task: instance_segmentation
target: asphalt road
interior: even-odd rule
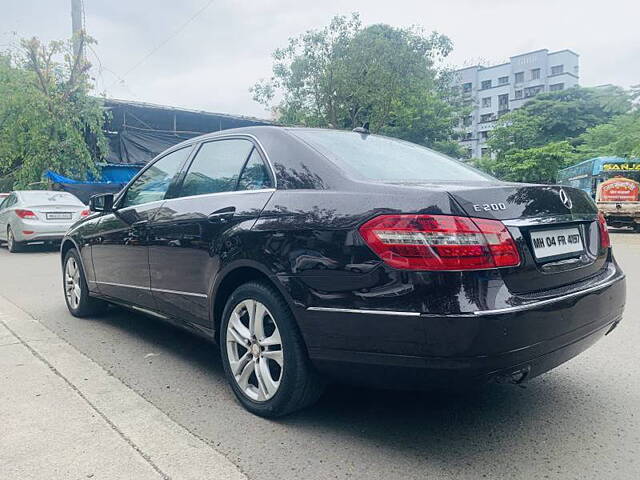
[[[612,237],[617,257],[628,275],[628,301],[625,320],[614,332],[579,357],[523,386],[491,386],[482,390],[463,394],[399,393],[332,386],[315,407],[278,421],[263,420],[246,413],[235,401],[225,381],[216,348],[206,342],[155,320],[117,308],[100,318],[80,320],[67,313],[62,294],[58,252],[36,247],[23,254],[9,254],[5,248],[0,249],[0,294],[16,304],[193,433],[216,447],[253,479],[440,479],[517,478],[640,479],[640,329],[635,312],[640,311],[640,234],[616,233]]]

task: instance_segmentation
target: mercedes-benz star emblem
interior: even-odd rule
[[[572,201],[564,189],[560,189],[559,191],[559,195],[560,199],[564,205],[567,209],[571,209],[572,207]]]

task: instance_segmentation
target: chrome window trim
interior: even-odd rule
[[[523,305],[491,310],[483,310],[466,313],[452,314],[437,314],[413,312],[374,310],[352,309],[324,307],[307,307],[306,311],[314,311],[340,313],[369,314],[378,315],[407,316],[416,317],[414,316],[433,317],[475,317],[506,314],[529,310],[556,303],[572,298],[601,290],[610,286],[624,279],[626,275],[622,275],[618,277],[588,288],[560,296],[530,303]]]
[[[227,195],[231,194],[234,195],[242,194],[261,193],[269,193],[275,192],[276,188],[268,188],[266,189],[244,190],[227,191],[193,195],[181,197],[177,197],[164,200],[164,202],[169,202],[179,200],[195,198],[204,198],[212,196]]]

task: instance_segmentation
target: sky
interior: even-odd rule
[[[551,51],[570,49],[580,54],[580,85],[587,86],[613,84],[628,87],[640,83],[640,0],[359,0],[179,0],[84,0],[86,30],[98,43],[88,52],[97,91],[111,97],[217,112],[268,117],[265,108],[252,100],[249,88],[259,80],[271,77],[272,51],[286,45],[288,38],[327,24],[334,15],[359,12],[364,25],[384,23],[400,27],[415,25],[447,35],[453,41],[454,49],[446,61],[451,66],[503,63],[516,54],[546,48]],[[0,50],[15,46],[20,38],[36,36],[46,41],[68,38],[71,33],[70,0],[0,0]]]

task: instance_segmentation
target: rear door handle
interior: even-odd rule
[[[225,222],[229,220],[234,216],[236,209],[235,207],[227,207],[215,211],[208,215],[209,222],[214,223],[221,223]]]

